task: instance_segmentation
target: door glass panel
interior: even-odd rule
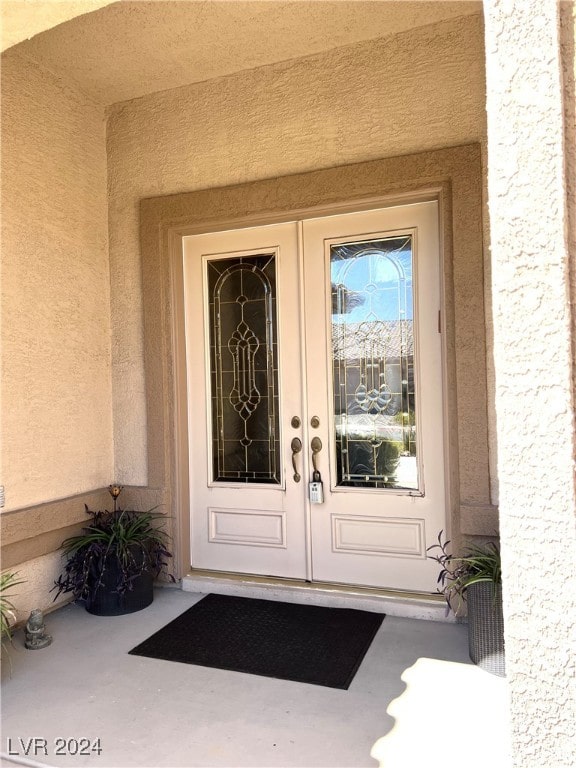
[[[210,319],[210,378],[212,421],[212,475],[214,481],[281,484],[279,429],[279,418],[275,254],[261,254],[208,261],[208,288]]]
[[[333,399],[338,486],[380,489],[418,489],[418,478],[415,409],[413,304],[413,260],[412,237],[408,235],[331,245],[330,252],[332,295],[332,311]]]

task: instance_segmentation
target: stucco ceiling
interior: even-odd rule
[[[155,92],[281,61],[293,59],[364,40],[388,36],[413,28],[481,11],[481,2],[447,0],[427,2],[407,0],[158,0],[139,2],[123,0],[67,21],[9,49],[21,54],[71,81],[101,104],[120,102]]]
[[[0,38],[2,51],[45,30],[49,29],[79,15],[93,11],[103,6],[110,4],[112,0],[1,0],[0,5]]]

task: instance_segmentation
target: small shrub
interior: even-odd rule
[[[165,516],[152,510],[141,512],[117,509],[93,512],[85,505],[86,513],[92,516],[92,521],[81,534],[66,539],[63,543],[63,555],[67,560],[64,571],[57,580],[53,589],[57,589],[56,600],[60,594],[72,592],[76,599],[91,599],[103,582],[104,575],[113,561],[117,565],[118,577],[113,591],[122,595],[132,589],[134,580],[145,572],[151,572],[155,578],[167,565],[168,558],[173,557],[167,548],[168,534],[158,527],[158,523],[165,520]]]
[[[12,588],[25,582],[17,578],[19,574],[7,571],[0,574],[0,635],[3,646],[6,639],[11,640],[11,625],[15,620],[15,607],[7,595]]]
[[[471,545],[464,552],[462,556],[457,557],[448,551],[449,540],[443,541],[443,530],[438,534],[438,543],[428,548],[427,552],[436,551],[435,555],[428,554],[429,558],[435,560],[441,567],[437,582],[439,593],[444,595],[449,608],[456,612],[460,609],[467,588],[474,584],[482,582],[493,583],[493,596],[496,597],[498,587],[502,582],[500,549],[498,544],[492,542],[482,545]],[[454,602],[457,598],[457,605],[454,609]]]

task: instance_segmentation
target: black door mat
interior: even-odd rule
[[[348,688],[384,618],[384,614],[348,609],[322,607],[224,595],[209,594],[177,618],[130,651],[131,654],[343,689]]]

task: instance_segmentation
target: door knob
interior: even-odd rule
[[[293,478],[295,482],[300,482],[301,477],[297,469],[297,455],[301,452],[302,448],[302,442],[298,437],[294,437],[291,442],[292,460],[293,469],[294,471]]]
[[[316,436],[312,440],[310,445],[312,453],[312,463],[314,472],[316,473],[318,472],[317,461],[317,454],[321,451],[322,447],[322,442],[320,438]]]

